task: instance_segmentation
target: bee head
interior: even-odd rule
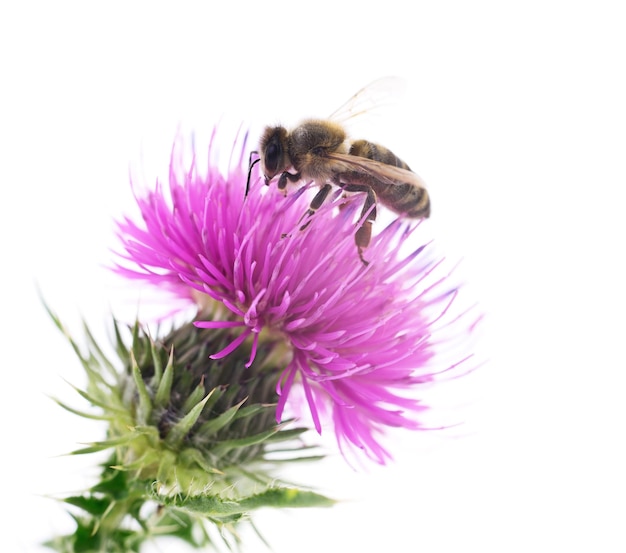
[[[260,154],[262,169],[265,179],[267,185],[275,175],[286,170],[291,164],[287,150],[287,140],[288,134],[286,128],[280,127],[267,127],[261,139],[260,146]]]

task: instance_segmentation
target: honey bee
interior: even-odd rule
[[[365,192],[365,199],[360,218],[365,219],[354,236],[359,256],[364,264],[368,264],[362,254],[371,241],[372,225],[377,218],[376,207],[379,202],[397,214],[411,218],[427,218],[430,214],[430,198],[422,180],[409,166],[386,147],[364,140],[349,141],[344,125],[335,121],[342,113],[350,117],[361,113],[361,106],[367,101],[370,91],[386,87],[388,79],[381,79],[362,89],[328,119],[306,119],[290,131],[281,126],[266,127],[260,141],[259,152],[261,167],[267,186],[278,175],[278,189],[284,190],[289,182],[313,181],[321,188],[311,202],[306,215],[312,216],[326,199],[333,186],[337,186],[346,192]]]

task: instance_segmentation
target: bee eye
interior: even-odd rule
[[[265,166],[268,171],[273,172],[277,171],[279,162],[282,155],[282,149],[277,143],[273,142],[268,145],[265,154]]]

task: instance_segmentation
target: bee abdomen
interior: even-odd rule
[[[423,188],[410,183],[396,183],[382,187],[378,187],[378,196],[381,202],[394,211],[407,217],[412,218],[427,218],[430,214],[430,199],[427,191]]]
[[[427,218],[430,214],[430,199],[427,191],[423,188],[411,183],[396,182],[392,183],[384,183],[380,182],[374,187],[381,202],[394,211],[410,218]],[[358,140],[352,143],[349,154],[362,157],[410,171],[410,167],[387,148],[364,140]]]
[[[403,203],[406,207],[406,216],[413,218],[428,218],[430,215],[430,198],[428,192],[423,188],[415,186],[409,186],[410,190],[408,190]]]
[[[356,140],[351,145],[349,153],[351,155],[367,158],[382,163],[398,167],[406,170],[410,170],[409,166],[388,149],[380,145],[363,140]]]

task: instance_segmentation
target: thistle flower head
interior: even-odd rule
[[[282,371],[277,381],[277,421],[282,419],[288,407],[290,413],[303,411],[297,399],[303,397],[317,432],[321,432],[324,421],[331,420],[341,449],[356,447],[381,464],[389,455],[379,440],[386,427],[421,428],[419,414],[424,408],[416,396],[415,386],[435,379],[433,331],[456,294],[423,243],[410,251],[406,246],[417,238],[419,223],[396,219],[376,234],[365,253],[370,262],[366,267],[359,258],[354,240],[363,199],[360,193],[346,197],[338,190],[311,218],[303,219],[310,200],[306,185],[285,196],[274,186],[267,187],[253,170],[249,196],[244,197],[248,168],[245,140],[238,160],[223,175],[209,150],[209,165],[203,174],[194,160],[185,167],[179,148],[173,151],[167,188],[159,182],[154,190],[136,196],[143,220],[124,219],[117,226],[123,249],[116,270],[123,276],[153,285],[199,306],[195,326],[210,329],[228,329],[232,338],[225,346],[209,352],[211,359],[226,358],[245,344],[249,353],[246,365],[252,365],[262,345],[271,340],[282,360]]]

